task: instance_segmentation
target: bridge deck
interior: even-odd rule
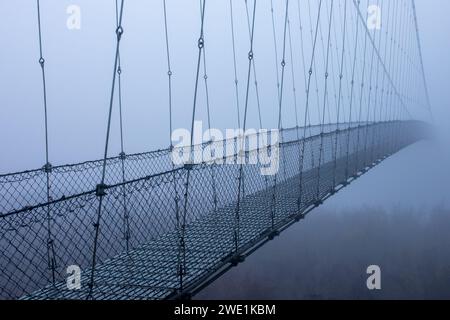
[[[179,277],[176,272],[178,260],[177,232],[169,232],[161,237],[126,253],[115,256],[96,268],[93,299],[163,299],[172,296],[179,286]],[[218,271],[230,257],[234,249],[233,232],[234,228],[232,223],[236,206],[232,205],[219,209],[200,220],[193,222],[187,229],[185,237],[186,245],[186,271],[183,282],[188,286]],[[240,242],[249,248],[264,240],[271,229],[271,201],[274,189],[270,188],[247,196],[243,199],[240,214]],[[317,167],[303,173],[303,208],[298,208],[299,182],[298,174],[277,185],[275,216],[276,226],[279,227],[287,224],[318,200],[316,196],[318,173]],[[25,299],[87,299],[89,288],[85,286],[78,290],[68,290],[65,282],[60,282],[55,286],[48,286],[25,297]],[[322,166],[319,193],[319,199],[325,198],[333,188],[334,163],[330,162]],[[339,184],[346,181],[344,172],[346,157],[337,160],[336,177]],[[84,271],[82,280],[85,284],[90,271]],[[357,157],[354,153],[349,160],[354,167]]]

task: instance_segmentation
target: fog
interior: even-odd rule
[[[410,207],[401,207],[388,211],[380,207],[362,206],[346,210],[334,210],[329,207],[317,210],[303,222],[288,230],[277,239],[267,244],[241,265],[230,271],[197,296],[198,299],[450,299],[450,236],[448,232],[450,225],[450,209],[438,205],[426,214]],[[369,276],[366,272],[367,267],[375,264],[381,268],[381,290],[367,290],[366,281]]]
[[[448,189],[450,178],[450,42],[448,38],[450,30],[450,2],[446,0],[416,0],[426,75],[430,92],[435,128],[434,138],[409,147],[394,155],[340,192],[302,221],[265,246],[202,292],[197,298],[224,298],[255,299],[259,298],[314,299],[450,298],[450,199]],[[108,102],[114,54],[114,2],[105,0],[47,0],[42,3],[49,104],[50,160],[54,165],[101,158],[103,150]],[[34,1],[24,0],[11,1],[1,0],[0,5],[0,29],[4,31],[0,43],[0,174],[41,167],[45,163],[41,78]],[[121,54],[123,65],[123,97],[126,153],[131,153],[166,147],[169,143],[167,100],[167,69],[163,34],[162,1],[133,0],[125,10],[123,45]],[[199,14],[197,1],[169,1],[172,42],[174,72],[174,127],[188,127],[191,113]],[[214,35],[209,40],[208,53],[214,127],[236,127],[232,63],[228,26],[223,14],[228,2],[215,0],[210,3],[211,17],[205,26]],[[276,122],[276,85],[272,74],[261,69],[260,77],[265,107],[263,117],[266,127],[274,127]],[[66,7],[75,3],[82,8],[82,28],[73,32],[66,28]],[[382,273],[382,291],[369,291],[366,286],[366,268],[370,265],[380,265]],[[241,34],[237,41],[241,87],[244,83],[248,33]],[[269,11],[265,9],[255,42],[261,47],[270,30]],[[119,153],[118,112],[114,107],[111,155]],[[238,28],[246,31],[245,12],[242,5],[236,7]],[[274,63],[272,53],[263,53],[256,60],[261,66]],[[279,31],[281,27],[282,1],[275,1]],[[283,115],[285,126],[296,125],[290,112]],[[250,126],[257,126],[253,97],[250,117]],[[205,118],[204,101],[198,118]]]
[[[445,163],[441,162],[434,168],[426,167],[428,154],[432,151],[429,143],[423,142],[408,148],[372,170],[308,215],[306,219],[298,223],[264,246],[251,256],[242,264],[228,272],[196,297],[200,299],[415,299],[450,299],[450,235],[450,199],[445,191],[440,192],[436,185],[444,185],[450,178],[448,169],[441,170]],[[371,265],[378,265],[381,269],[381,290],[369,291],[366,286],[366,268]],[[417,157],[413,164],[407,164],[409,157]],[[415,170],[411,175],[412,166]]]

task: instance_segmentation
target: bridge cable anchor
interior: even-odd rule
[[[244,262],[245,261],[245,257],[246,256],[242,255],[236,254],[238,255],[234,255],[230,260],[231,265],[235,267],[236,266],[239,264]]]

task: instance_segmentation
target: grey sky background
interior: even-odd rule
[[[42,6],[43,39],[46,62],[48,89],[50,160],[54,165],[101,158],[103,149],[115,42],[115,9],[113,0],[86,1],[44,0]],[[422,143],[398,154],[330,201],[329,206],[349,206],[361,204],[408,205],[429,205],[441,202],[448,203],[446,187],[450,175],[448,167],[448,141],[450,137],[450,92],[447,87],[450,70],[450,44],[448,40],[450,2],[446,0],[416,0],[424,60],[433,108],[438,130],[437,140],[430,143]],[[0,139],[1,144],[0,171],[3,173],[41,167],[44,161],[43,111],[37,35],[36,6],[34,0],[0,1],[0,29],[5,31],[0,52]],[[167,71],[162,14],[162,1],[133,0],[126,2],[123,25],[125,30],[122,47],[125,148],[127,153],[139,152],[169,146],[167,92]],[[213,127],[222,128],[237,126],[234,92],[228,1],[210,1],[206,21],[207,57]],[[200,13],[197,1],[175,1],[168,1],[169,29],[174,77],[174,127],[189,127],[192,104],[194,74]],[[255,47],[259,83],[263,102],[263,122],[268,128],[276,126],[276,82],[273,50],[266,50],[264,46],[272,46],[269,1],[262,1],[258,17]],[[244,91],[248,44],[244,2],[235,1],[236,44],[241,95]],[[68,30],[66,9],[71,3],[81,7],[81,30]],[[287,83],[283,118],[284,126],[294,126],[291,89]],[[114,105],[111,155],[117,154],[119,145],[117,104]],[[282,27],[283,1],[275,1],[277,33]],[[249,126],[257,127],[254,95],[250,95]],[[200,86],[198,118],[205,119],[204,88]],[[304,107],[304,95],[299,94],[299,111]],[[296,19],[292,18],[293,34],[299,26]],[[299,51],[298,38],[294,42],[294,49]],[[311,0],[312,13],[318,3]],[[305,42],[311,41],[305,30]],[[301,2],[303,10],[307,10],[305,2]],[[302,80],[298,78],[298,87],[302,86]]]
[[[428,232],[408,224],[409,218],[414,218],[411,223],[419,221],[418,217],[428,217],[438,208],[449,208],[448,183],[450,179],[450,40],[450,0],[416,0],[425,67],[436,124],[436,139],[421,142],[398,153],[353,183],[312,213],[313,220],[292,228],[269,246],[258,251],[258,255],[228,275],[205,293],[204,297],[223,297],[226,291],[242,289],[239,280],[257,284],[255,291],[274,290],[275,283],[280,282],[279,290],[285,289],[285,283],[315,278],[320,280],[321,274],[307,274],[325,256],[333,262],[333,252],[341,250],[347,258],[353,255],[344,250],[349,243],[364,239],[370,242],[369,248],[380,244],[385,248],[400,239],[405,240],[388,254],[375,250],[377,257],[390,257],[386,260],[391,265],[408,267],[407,262],[414,262],[411,244],[418,240],[424,255],[417,255],[419,261],[433,261],[448,251],[448,239],[443,237],[434,242],[432,231],[441,226],[441,235],[448,233],[449,219],[435,219]],[[48,89],[50,160],[54,165],[97,159],[102,156],[115,44],[115,15],[114,0],[41,0]],[[41,167],[45,163],[41,74],[40,73],[35,0],[0,0],[1,28],[0,46],[0,174]],[[167,94],[167,70],[162,13],[162,1],[146,0],[127,0],[124,16],[124,33],[122,47],[125,148],[127,153],[141,152],[169,146]],[[231,44],[229,29],[228,0],[210,0],[206,22],[208,73],[209,77],[213,126],[218,128],[235,127],[236,121]],[[197,0],[168,0],[174,87],[174,127],[189,127],[192,103],[200,12]],[[276,127],[276,82],[273,50],[255,51],[259,82],[263,101],[263,120],[266,127]],[[234,1],[236,29],[243,31],[236,36],[241,96],[244,90],[248,45],[248,36],[243,1]],[[256,50],[272,45],[269,0],[262,0],[255,41]],[[347,271],[347,264],[360,266],[372,263],[371,256],[362,254],[368,247],[356,248],[352,259],[327,266],[327,275]],[[82,12],[81,30],[71,31],[66,28],[67,8],[71,4],[80,5]],[[385,228],[371,228],[381,212],[387,212],[392,217],[401,212],[397,222]],[[117,104],[114,105],[111,156],[119,153]],[[249,126],[257,127],[254,95],[250,99]],[[280,32],[283,1],[275,0],[278,33]],[[199,118],[205,119],[204,88],[200,87]],[[282,115],[285,127],[295,125],[291,110]],[[298,249],[305,242],[319,244],[310,248]],[[285,105],[292,106],[292,95],[287,93]],[[299,111],[305,105],[299,93]],[[315,292],[304,287],[306,297]],[[250,292],[242,297],[255,297],[254,291]],[[406,257],[403,265],[398,256]],[[441,210],[447,218],[449,210]],[[305,257],[300,264],[296,257]],[[280,274],[293,275],[283,279]],[[395,238],[394,229],[401,233]],[[299,26],[293,21],[293,30]],[[298,38],[294,44],[298,51]],[[313,8],[318,3],[311,0]],[[375,230],[380,239],[370,231]],[[419,241],[415,234],[423,236]],[[299,78],[298,88],[303,85]]]

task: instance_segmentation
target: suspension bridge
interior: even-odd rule
[[[243,135],[195,144],[191,136],[187,162],[175,165],[171,155],[187,150],[170,142],[167,148],[133,154],[125,153],[122,116],[127,111],[122,99],[122,68],[121,41],[125,37],[127,0],[114,0],[116,24],[111,27],[116,36],[111,90],[107,106],[108,110],[106,139],[101,159],[66,165],[52,165],[49,155],[48,113],[47,84],[43,19],[42,0],[37,0],[36,15],[39,50],[38,62],[41,69],[46,159],[42,168],[0,175],[0,298],[8,299],[188,299],[293,224],[300,221],[330,197],[403,148],[429,136],[428,120],[432,121],[430,101],[424,72],[415,4],[413,0],[384,1],[346,0],[228,0],[222,21],[213,22],[227,26],[229,55],[234,76],[227,80],[232,86],[230,93],[235,101],[236,127],[242,129]],[[191,1],[198,9],[198,40],[192,44],[198,50],[194,62],[193,89],[191,123],[192,131],[200,106],[205,108],[210,128],[211,118],[227,111],[211,111],[207,66],[208,30],[206,22],[215,1]],[[181,53],[173,50],[171,10],[178,0],[161,0],[164,34],[164,50],[167,66],[167,110],[169,131],[173,132],[173,57]],[[260,143],[251,147],[248,139],[264,140],[260,132],[246,134],[252,109],[260,128],[278,129],[280,140],[277,145]],[[278,153],[279,167],[274,175],[261,175],[264,165],[255,160],[263,150]],[[120,115],[120,155],[110,156],[112,111],[116,108]],[[67,267],[74,265],[81,269],[81,287],[71,288],[67,283]],[[277,115],[274,126],[263,125],[264,109],[274,110]],[[271,104],[260,86],[269,81],[275,95]],[[259,63],[259,57],[270,50],[274,65]],[[258,29],[271,25],[271,34],[263,34],[257,42]],[[212,150],[232,150],[231,154],[219,155]],[[226,165],[220,164],[230,158],[236,160]],[[211,155],[207,161],[201,156],[206,152]],[[294,118],[293,126],[285,125]]]

